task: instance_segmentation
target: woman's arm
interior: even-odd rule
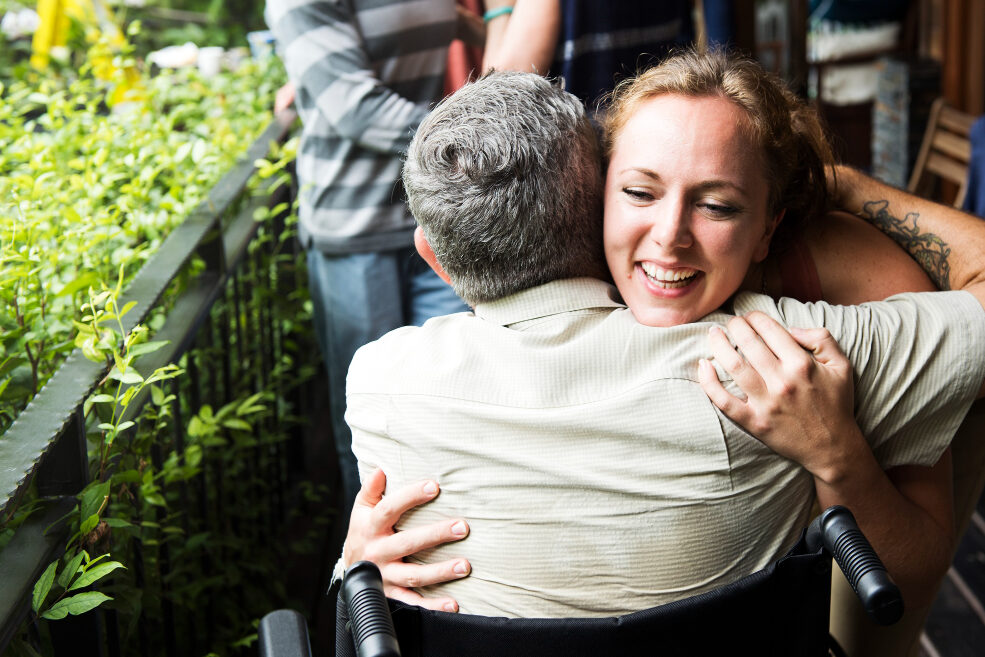
[[[743,412],[746,422],[755,422],[759,430],[770,423],[785,429],[771,431],[769,437],[750,431],[777,451],[790,448],[776,441],[783,437],[799,439],[797,446],[814,445],[797,459],[815,475],[816,490],[822,507],[840,503],[853,509],[861,526],[905,592],[910,605],[928,601],[950,561],[954,541],[949,450],[933,467],[905,466],[882,472],[852,416],[852,407],[838,409],[833,403],[821,404],[828,392],[823,387],[840,385],[836,379],[822,377],[812,369],[821,365],[797,361],[798,352],[787,350],[801,370],[791,369],[791,361],[777,365],[767,361],[761,363],[772,382]],[[880,300],[897,293],[936,290],[922,268],[886,235],[857,217],[844,212],[833,212],[810,226],[804,238],[817,272],[823,298],[830,303],[848,305]],[[772,292],[784,289],[776,267],[768,267],[767,288]],[[748,324],[739,328],[750,340],[756,333],[749,334]],[[839,458],[835,463],[817,463],[820,458]],[[792,417],[806,425],[788,423]],[[723,408],[727,415],[747,426]],[[839,350],[834,361],[842,359]]]
[[[985,306],[985,221],[978,217],[910,194],[879,182],[849,167],[838,166],[830,180],[831,191],[839,206],[863,219],[891,237],[922,267],[940,290],[964,290],[970,292]]]
[[[483,62],[483,72],[493,69],[508,70],[546,74],[553,59],[561,24],[559,0],[515,0],[513,13],[492,19],[486,25],[486,44]],[[514,4],[514,0],[486,1],[487,10]]]
[[[698,379],[709,398],[728,416],[776,452],[801,464],[814,478],[819,503],[822,508],[838,503],[849,507],[904,594],[908,606],[920,607],[930,602],[937,584],[949,565],[953,533],[949,452],[932,468],[896,468],[888,474],[881,469],[853,417],[852,367],[826,329],[785,329],[763,313],[752,313],[746,318],[734,318],[727,327],[737,347],[733,347],[722,330],[714,328],[710,338],[713,355],[746,395],[743,400],[725,391],[710,363],[701,362]]]

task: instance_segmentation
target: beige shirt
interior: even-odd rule
[[[537,617],[618,615],[703,592],[756,571],[785,553],[808,522],[814,493],[811,477],[799,466],[779,456],[723,416],[706,397],[697,383],[697,359],[710,356],[706,337],[711,323],[723,324],[730,316],[718,312],[700,322],[668,329],[639,325],[609,285],[590,278],[549,283],[463,313],[396,330],[359,350],[349,371],[347,418],[363,476],[380,465],[392,487],[430,477],[440,481],[442,492],[435,501],[405,516],[401,530],[447,517],[467,517],[472,531],[466,540],[416,555],[424,563],[465,555],[474,567],[470,577],[421,592],[454,596],[466,613]],[[860,307],[838,307],[742,294],[733,303],[737,314],[759,309],[792,326],[827,326],[855,366],[857,417],[882,466],[936,463],[985,377],[985,312],[970,294],[953,292],[903,296]]]

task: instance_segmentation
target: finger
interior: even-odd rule
[[[397,587],[416,588],[457,580],[467,576],[472,571],[469,562],[465,559],[460,558],[433,564],[420,564],[395,561],[387,564],[382,571],[384,578],[384,584]]]
[[[767,375],[777,369],[779,365],[776,354],[772,351],[759,334],[749,323],[745,317],[734,317],[728,323],[728,331],[741,353],[752,368],[762,375]]]
[[[804,348],[792,335],[790,331],[774,319],[764,313],[756,311],[749,314],[745,318],[751,328],[755,331],[766,346],[780,361],[793,362],[804,359],[805,355]]]
[[[355,499],[354,505],[370,507],[375,507],[382,500],[386,485],[386,478],[385,474],[381,468],[376,468],[363,483]]]
[[[468,535],[469,528],[467,522],[461,519],[445,520],[409,530],[397,532],[391,535],[377,539],[372,546],[366,548],[367,558],[376,563],[383,563],[401,559],[425,549],[460,540]]]
[[[819,363],[830,366],[845,366],[850,367],[850,362],[836,341],[827,329],[823,328],[804,329],[798,328],[790,328],[790,334],[799,345],[813,353],[814,357]]]
[[[387,494],[376,506],[371,517],[372,527],[378,532],[390,529],[400,520],[401,516],[409,510],[430,501],[436,497],[439,491],[438,483],[430,479],[405,485]]]
[[[766,391],[766,385],[760,373],[733,347],[725,333],[721,328],[716,326],[711,328],[709,332],[709,345],[714,358],[731,377],[744,393],[748,396],[758,396]]]
[[[732,420],[744,426],[743,420],[748,412],[745,402],[727,391],[721,383],[714,367],[707,359],[700,359],[698,366],[699,383],[705,393],[716,407]]]
[[[459,608],[457,601],[451,598],[425,598],[416,592],[403,588],[396,587],[390,590],[385,589],[385,593],[386,597],[406,603],[411,605],[418,606],[437,611],[457,612]]]

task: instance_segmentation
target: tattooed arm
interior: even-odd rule
[[[964,290],[970,292],[985,306],[985,223],[982,219],[950,207],[920,198],[877,181],[851,168],[838,166],[831,183],[833,196],[840,207],[857,215],[877,227],[901,245],[921,266],[941,290]]]

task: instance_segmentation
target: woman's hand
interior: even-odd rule
[[[765,314],[756,312],[744,317],[736,317],[729,322],[728,329],[737,346],[733,347],[724,332],[716,327],[711,330],[709,340],[713,356],[732,377],[747,398],[741,400],[724,389],[710,361],[699,363],[699,382],[711,401],[730,418],[779,454],[797,462],[819,479],[829,481],[839,476],[860,448],[869,450],[853,416],[853,385],[851,364],[826,329],[786,329]]]
[[[394,526],[407,511],[430,501],[437,496],[439,489],[435,481],[427,481],[409,484],[384,496],[386,477],[381,469],[377,469],[364,483],[355,500],[343,552],[343,559],[346,567],[357,561],[366,560],[373,562],[381,569],[385,596],[410,604],[441,611],[458,611],[458,603],[452,598],[426,598],[417,593],[413,588],[459,579],[470,574],[470,563],[464,559],[453,559],[434,564],[415,564],[403,562],[403,558],[427,548],[463,539],[469,531],[466,521],[462,519],[440,521],[427,526],[399,532],[394,531]]]
[[[699,363],[699,382],[711,401],[729,417],[778,453],[800,464],[814,476],[817,499],[822,509],[837,503],[851,508],[860,526],[903,592],[907,605],[918,609],[930,603],[951,559],[953,530],[949,451],[932,467],[902,466],[883,473],[853,417],[852,369],[849,361],[825,329],[792,329],[788,331],[763,313],[751,313],[748,317],[732,319],[727,327],[738,348],[732,346],[721,329],[713,329],[709,337],[714,357],[733,378],[747,399],[740,399],[724,389],[710,361]]]

